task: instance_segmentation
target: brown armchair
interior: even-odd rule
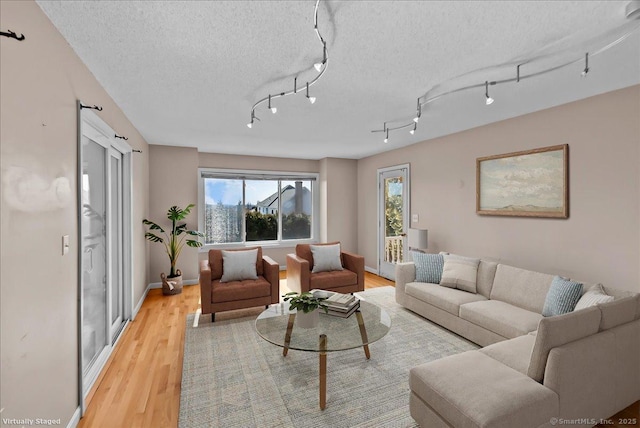
[[[313,257],[309,244],[298,244],[296,247],[296,254],[287,254],[287,284],[289,289],[298,292],[304,292],[314,289],[322,289],[342,293],[351,293],[360,291],[364,291],[364,257],[344,251],[341,252],[341,260],[344,270],[340,271],[320,272],[312,273],[314,264]],[[330,245],[335,243],[318,245]]]
[[[257,247],[256,269],[258,278],[254,279],[221,283],[220,281],[224,270],[222,251],[213,249],[209,250],[208,259],[200,262],[200,274],[201,306],[202,314],[212,313],[212,322],[215,322],[215,313],[225,311],[273,304],[279,302],[279,265],[269,257],[262,255],[262,249]],[[244,248],[232,251],[251,250],[256,248]]]

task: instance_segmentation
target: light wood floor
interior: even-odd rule
[[[106,367],[89,397],[89,403],[85,415],[78,426],[84,428],[91,427],[120,428],[129,427],[176,427],[178,421],[186,315],[199,309],[199,286],[185,286],[181,295],[163,296],[160,289],[151,289],[135,320],[128,325]],[[640,401],[635,403],[610,419],[616,424],[605,427],[627,427],[635,425],[618,424],[621,418],[637,418],[640,413]],[[365,289],[391,285],[393,282],[366,272]],[[262,308],[217,313],[216,320],[240,317],[261,312]],[[281,271],[281,280],[287,276]]]

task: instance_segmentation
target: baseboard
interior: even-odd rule
[[[150,283],[145,290],[139,301],[133,310],[131,317],[131,320],[134,320],[141,307],[145,300],[151,287]]]
[[[368,272],[377,275],[379,275],[378,270],[370,267],[366,266],[363,268]]]
[[[194,285],[199,284],[199,280],[197,279],[194,279],[190,280],[184,280],[182,281],[183,285]],[[162,282],[155,282],[149,284],[148,289],[157,289],[162,288]]]
[[[80,421],[81,415],[81,411],[80,407],[77,407],[72,416],[72,417],[67,425],[67,428],[76,428]]]

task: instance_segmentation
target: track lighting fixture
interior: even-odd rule
[[[252,112],[251,117],[251,119],[249,123],[247,123],[247,127],[250,129],[252,128],[255,120],[260,120],[260,119],[256,117],[254,112]]]
[[[310,97],[309,94],[309,84],[307,81],[306,88],[306,96],[311,104],[314,104],[316,100],[316,97]]]
[[[412,127],[409,131],[413,136],[416,129],[415,125],[420,121],[422,107],[435,101],[453,94],[469,90],[475,91],[485,87],[485,105],[490,105],[495,101],[489,94],[488,85],[513,83],[547,74],[573,65],[584,60],[584,68],[580,75],[586,77],[590,71],[589,62],[589,56],[596,56],[610,49],[640,30],[640,0],[632,0],[627,5],[625,10],[627,22],[614,30],[610,29],[588,40],[588,42],[599,43],[601,47],[583,55],[584,50],[577,51],[578,45],[555,52],[547,52],[543,55],[529,58],[521,58],[517,63],[509,62],[471,71],[463,75],[436,84],[418,98],[417,114],[396,121],[390,126],[385,125],[383,129],[375,129],[370,132],[376,133],[384,132],[387,138],[383,141],[388,142],[388,132]],[[462,78],[468,80],[481,72],[485,73],[489,69],[506,68],[516,66],[515,75],[490,81],[462,84],[455,85],[457,79]],[[566,56],[566,52],[570,52],[571,57],[558,64],[545,64],[546,60],[561,54]],[[525,68],[531,69],[530,73],[526,73]]]
[[[414,127],[408,132],[412,135],[414,135],[417,129],[417,123],[414,123]]]
[[[487,80],[485,83],[485,93],[486,101],[485,99],[486,105],[491,105],[494,101],[494,99],[489,96],[488,89],[489,83]]]
[[[306,85],[306,95],[310,103],[315,103],[316,97],[309,96],[309,86],[315,84],[326,71],[328,66],[328,54],[327,45],[318,28],[318,7],[321,0],[316,0],[314,11],[314,30],[318,39],[322,45],[323,52],[322,55],[322,61],[314,64],[314,68],[319,74],[314,78],[308,81]],[[268,103],[267,106],[270,111],[274,114],[277,112],[277,108],[272,106],[271,103],[272,98],[282,97],[298,93],[297,92],[297,75],[294,80],[293,90],[273,94],[270,94],[259,100],[253,105],[251,110],[252,116],[252,121],[246,125],[251,128],[253,124],[255,116],[254,115],[256,108],[263,103]],[[298,73],[308,73],[309,69],[305,68]]]
[[[582,72],[581,75],[582,77],[586,77],[589,71],[589,65],[588,61],[589,59],[589,55],[588,51],[585,55],[585,67]]]
[[[272,113],[275,114],[277,113],[277,108],[271,106],[271,95],[269,95],[268,98],[268,109],[271,110]]]

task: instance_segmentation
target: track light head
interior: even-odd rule
[[[414,123],[414,127],[408,132],[412,135],[414,135],[417,129],[417,123]]]
[[[250,130],[251,129],[253,125],[253,121],[249,123],[248,122],[247,126]]]
[[[485,101],[486,105],[491,105],[494,101],[494,99],[493,98],[489,96],[488,89],[489,83],[487,80],[485,83],[485,95],[486,99]],[[496,82],[492,83],[495,84],[495,83]]]
[[[271,95],[269,95],[268,100],[268,109],[270,109],[273,114],[276,114],[277,112],[277,108],[271,106]]]
[[[589,54],[587,52],[585,55],[585,67],[581,73],[581,77],[586,77],[590,69],[589,68],[589,61],[588,63],[589,58]]]
[[[389,130],[387,127],[386,132],[386,136],[384,140],[383,141],[384,143],[388,143],[389,139]]]
[[[412,129],[408,132],[412,135],[416,134],[415,133],[415,130],[413,129]]]
[[[315,103],[316,99],[316,97],[308,97],[310,103],[313,104]]]
[[[314,69],[315,67],[316,71],[320,72],[322,69],[324,64],[320,62],[314,64]]]
[[[413,121],[416,123],[418,123],[420,118],[420,116],[417,116],[413,118]]]

